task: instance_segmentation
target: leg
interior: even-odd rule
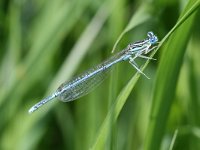
[[[142,55],[138,55],[138,57],[151,60],[156,60],[156,59]]]
[[[130,59],[131,61],[134,60],[142,54],[143,54],[145,50],[145,52],[149,49],[145,49],[141,51],[140,51],[135,54],[135,56]]]
[[[147,79],[151,79],[141,71],[138,66],[135,62],[134,59],[130,59],[129,63],[140,73],[146,77]]]
[[[158,47],[159,46],[153,46],[152,48],[148,49],[146,49],[145,54],[146,54]]]

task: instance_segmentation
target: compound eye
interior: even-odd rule
[[[156,39],[155,38],[151,38],[151,43],[155,43]]]
[[[150,39],[150,41],[153,45],[154,44],[159,41],[158,40],[158,39],[155,35],[154,37]]]

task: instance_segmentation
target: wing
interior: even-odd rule
[[[68,82],[63,83],[57,90],[56,93],[61,101],[67,102],[70,101],[77,99],[87,94],[97,87],[102,81],[106,78],[110,71],[112,66],[116,63],[123,60],[122,55],[123,57],[123,53],[119,53],[117,54],[101,64],[87,71],[81,75]]]

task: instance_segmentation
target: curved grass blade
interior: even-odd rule
[[[172,29],[167,36],[174,31],[172,35],[169,39],[164,48],[163,53],[160,64],[158,70],[157,78],[155,86],[153,100],[154,100],[150,116],[150,121],[147,133],[147,137],[145,145],[145,150],[155,150],[160,149],[161,141],[164,134],[165,128],[167,121],[168,115],[170,111],[170,108],[172,104],[175,92],[177,80],[183,59],[186,49],[186,45],[188,41],[190,34],[190,30],[194,21],[195,13],[197,9],[200,5],[200,1],[190,1],[186,7],[184,12],[176,25]]]
[[[100,149],[104,148],[106,141],[106,137],[108,136],[110,127],[110,123],[115,123],[119,114],[120,114],[121,110],[127,99],[130,93],[131,92],[140,76],[140,74],[136,73],[124,88],[120,93],[116,100],[109,110],[105,119],[98,133],[94,142],[91,147],[92,150]],[[192,5],[185,13],[180,19],[175,26],[163,39],[158,46],[158,48],[153,51],[150,57],[153,57],[157,51],[162,45],[166,40],[172,33],[174,31],[183,23],[184,23],[196,9],[197,7],[196,5]],[[149,61],[146,61],[146,62],[142,68],[141,67],[142,72],[146,67],[148,65]],[[154,144],[156,145],[155,142]]]

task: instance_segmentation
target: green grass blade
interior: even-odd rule
[[[120,92],[119,96],[118,96],[116,101],[109,110],[109,111],[102,125],[95,141],[91,148],[92,149],[100,149],[104,148],[106,141],[105,142],[107,135],[108,137],[110,123],[111,121],[109,120],[113,120],[112,124],[113,123],[117,121],[116,120],[125,102],[136,83],[140,75],[141,74],[136,74],[129,82],[124,89]],[[193,7],[191,8],[195,8],[191,10],[190,8],[186,14],[188,15],[184,15],[182,19],[181,17],[181,21],[180,21],[176,24],[176,28],[172,29],[174,30],[178,28],[191,14],[190,10],[191,11],[193,12],[197,7]],[[159,48],[167,38],[168,37],[170,36],[173,31],[165,37],[159,45]],[[147,61],[143,67],[142,66],[141,70],[144,70],[147,65],[149,61]],[[152,53],[151,57],[153,57],[153,56],[157,50],[156,50]],[[114,117],[114,119],[110,118],[113,117]],[[196,4],[194,5],[196,6]]]
[[[165,129],[169,112],[170,112],[170,108],[172,104],[175,92],[177,80],[183,59],[186,50],[186,46],[189,38],[192,25],[194,21],[195,10],[199,7],[200,1],[190,1],[186,7],[186,9],[182,15],[184,19],[185,15],[189,15],[189,18],[185,18],[183,23],[178,27],[177,25],[171,30],[176,30],[171,36],[167,42],[163,50],[163,52],[160,64],[158,70],[157,78],[155,86],[153,100],[154,100],[151,113],[150,116],[150,121],[148,129],[146,142],[145,145],[145,149],[148,150],[153,150],[160,149],[160,146],[161,142]]]
[[[140,75],[137,72],[123,89],[118,96],[116,101],[113,104],[109,110],[109,111],[101,127],[99,132],[98,133],[94,143],[93,144],[91,148],[93,150],[100,149],[104,149],[104,148],[106,141],[105,142],[107,135],[108,137],[110,123],[112,123],[116,122],[117,118],[121,111],[121,110],[133,88],[138,80]],[[113,122],[110,121],[112,120]]]

